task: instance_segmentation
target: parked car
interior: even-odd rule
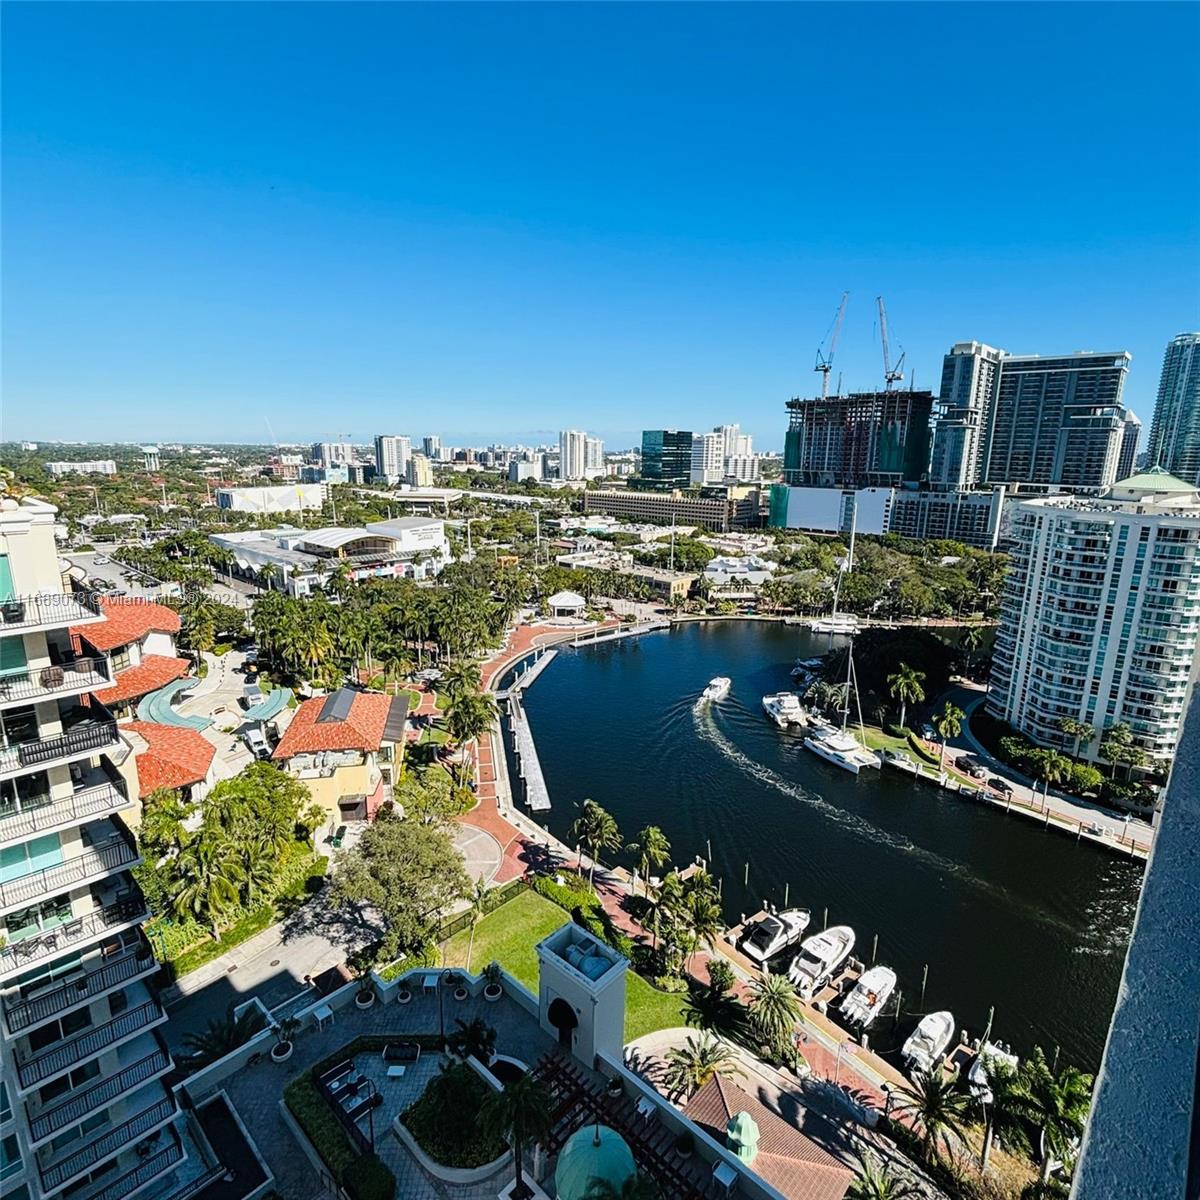
[[[926,723],[921,726],[921,736],[926,740],[931,741],[935,740],[935,732],[933,728],[929,723]]]
[[[93,560],[96,565],[103,565],[107,564],[111,561],[107,556],[101,555],[96,555]]]
[[[253,725],[243,733],[243,739],[246,745],[259,761],[271,758],[271,748],[259,725]]]
[[[993,777],[990,782],[993,789],[1005,795],[1011,795],[1013,791],[1012,785],[1005,780],[997,777]]]

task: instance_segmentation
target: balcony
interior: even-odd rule
[[[99,1163],[113,1156],[173,1119],[179,1111],[173,1096],[164,1094],[155,1102],[121,1124],[105,1131],[92,1141],[55,1161],[38,1162],[43,1192],[50,1193],[64,1186]]]
[[[52,766],[114,748],[120,744],[118,728],[110,713],[100,705],[94,704],[85,710],[78,710],[62,717],[64,730],[61,734],[0,747],[0,777],[16,775],[35,768]]]
[[[150,975],[158,969],[158,963],[144,942],[102,961],[102,965],[36,990],[32,988],[25,994],[16,991],[2,1000],[8,1037],[12,1037],[87,1003],[137,979]]]
[[[165,1012],[155,999],[149,999],[105,1023],[82,1031],[30,1056],[17,1053],[17,1072],[20,1090],[27,1092],[60,1074],[84,1063],[113,1047],[151,1028],[165,1020]]]
[[[37,703],[107,688],[113,683],[113,672],[109,660],[103,656],[64,656],[59,662],[33,668],[0,678],[0,708],[20,704]]]
[[[19,805],[0,802],[0,845],[73,826],[94,818],[112,815],[130,806],[124,781],[115,775],[106,782],[83,788],[66,797],[54,800],[47,796],[33,800],[22,798]]]
[[[58,1102],[36,1113],[30,1107],[29,1126],[31,1144],[39,1144],[79,1122],[92,1113],[113,1103],[119,1098],[138,1089],[172,1069],[173,1061],[155,1033],[144,1039],[147,1048],[127,1064],[85,1088],[74,1090]]]
[[[105,617],[96,599],[88,593],[44,593],[11,598],[0,602],[0,636],[60,628],[103,621]]]
[[[23,972],[40,963],[57,957],[69,950],[79,948],[108,934],[144,922],[149,916],[144,900],[135,890],[133,895],[95,909],[86,915],[68,920],[48,931],[26,936],[0,947],[0,978]]]
[[[83,852],[62,862],[0,884],[0,912],[22,907],[102,878],[140,862],[140,853],[131,834],[113,820],[101,824],[114,832],[85,848]]]
[[[132,1170],[112,1181],[102,1181],[102,1185],[94,1190],[83,1190],[72,1193],[72,1200],[127,1200],[131,1195],[178,1165],[186,1157],[186,1153],[177,1135],[172,1131],[166,1147],[145,1158]]]

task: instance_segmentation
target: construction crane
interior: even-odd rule
[[[891,364],[887,320],[885,304],[882,296],[877,296],[880,333],[882,345],[884,365],[885,390],[891,390],[894,383],[904,380],[903,366],[906,353],[902,349],[899,357],[894,366]]]
[[[834,321],[826,335],[828,342],[828,354],[823,353],[825,341],[818,347],[814,369],[822,374],[821,394],[823,399],[828,396],[830,374],[832,370],[834,355],[844,319],[849,293],[844,291]]]

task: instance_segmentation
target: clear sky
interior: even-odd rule
[[[1179,330],[1200,327],[1200,223],[1196,72],[1200,6],[1177,4],[559,6],[5,4],[3,18],[3,437],[263,440],[437,432],[450,440],[544,437],[563,426],[586,428],[626,446],[643,426],[698,428],[739,420],[766,447],[782,445],[784,399],[817,386],[812,360],[844,289],[852,293],[837,364],[847,388],[877,386],[882,374],[873,298],[884,293],[893,334],[921,385],[936,387],[942,355],[953,341],[979,339],[1018,353],[1127,348],[1135,355],[1126,399],[1148,425],[1164,343]]]

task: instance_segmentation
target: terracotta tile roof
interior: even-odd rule
[[[140,798],[144,798],[158,787],[176,788],[204,781],[215,754],[215,747],[198,732],[186,728],[135,721],[121,727],[137,734],[147,743],[147,749],[136,757]]]
[[[726,1126],[731,1117],[742,1111],[749,1113],[759,1129],[758,1153],[749,1167],[790,1200],[841,1200],[855,1178],[855,1170],[826,1150],[807,1134],[785,1120],[764,1103],[727,1080],[718,1077],[711,1080],[694,1095],[685,1107],[684,1114],[718,1142],[725,1144]]]
[[[152,631],[177,634],[182,626],[179,615],[165,605],[137,598],[106,597],[97,599],[106,619],[103,623],[72,627],[70,631],[73,638],[83,638],[99,651],[107,652],[139,640]]]
[[[118,673],[114,686],[93,693],[101,703],[108,704],[139,698],[188,673],[191,663],[185,659],[159,655],[146,655],[141,663]]]
[[[300,705],[273,754],[275,760],[285,760],[300,754],[344,750],[378,751],[383,743],[392,698],[384,694],[341,689],[328,695],[311,698]],[[336,700],[344,707],[346,716],[320,718],[327,705],[332,705]]]

